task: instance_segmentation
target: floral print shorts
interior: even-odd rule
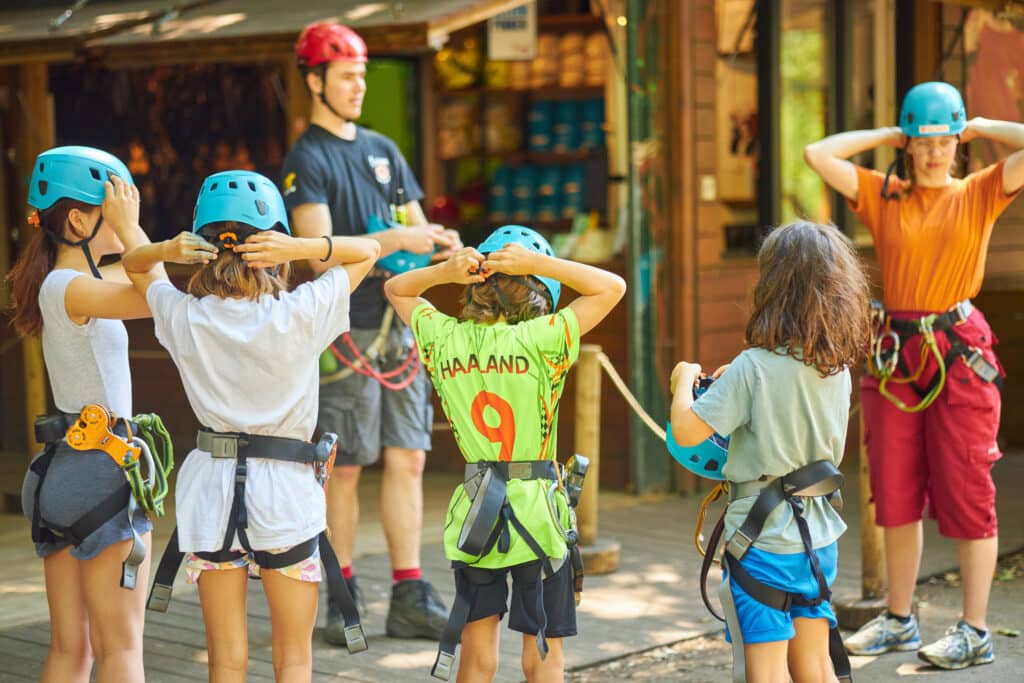
[[[187,553],[185,559],[185,567],[188,584],[196,584],[202,571],[213,571],[228,570],[247,567],[249,578],[259,578],[261,569],[252,554],[247,554],[237,559],[218,563],[203,559],[192,553]],[[319,550],[317,547],[310,556],[294,564],[272,570],[299,581],[317,583],[322,581],[322,575]],[[274,554],[285,552],[289,548],[269,550]]]

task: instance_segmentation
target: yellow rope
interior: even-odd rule
[[[626,385],[624,381],[618,373],[608,357],[602,352],[598,352],[597,358],[602,367],[608,374],[613,383],[627,402],[637,415],[658,437],[661,441],[665,441],[666,437],[665,429],[660,426],[642,407]]]

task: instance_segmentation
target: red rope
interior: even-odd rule
[[[414,344],[403,363],[396,369],[383,373],[376,370],[353,342],[349,333],[343,333],[342,338],[353,354],[355,361],[351,360],[339,351],[332,342],[329,347],[333,355],[348,368],[362,376],[374,379],[387,389],[394,391],[399,391],[409,387],[417,375],[420,367],[418,353]],[[391,379],[408,371],[408,375],[398,382],[392,382]]]

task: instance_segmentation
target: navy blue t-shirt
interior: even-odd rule
[[[282,191],[288,211],[304,204],[326,204],[331,215],[333,235],[365,235],[372,215],[388,226],[391,222],[390,206],[421,200],[423,192],[396,144],[385,136],[357,125],[354,140],[345,140],[313,123],[298,139],[285,158],[282,174]],[[351,328],[376,329],[380,324],[386,304],[382,278],[368,278],[352,293],[350,314]]]

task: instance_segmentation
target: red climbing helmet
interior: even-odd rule
[[[333,61],[349,61],[365,63],[367,59],[367,48],[365,42],[355,31],[341,24],[326,22],[309,24],[300,34],[295,47],[299,68],[312,68]]]

